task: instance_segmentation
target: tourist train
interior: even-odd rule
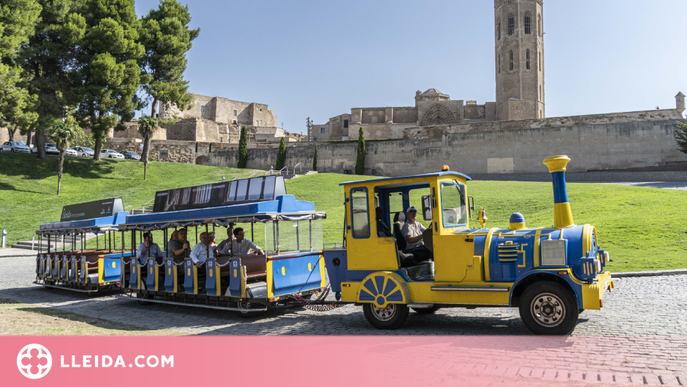
[[[41,238],[71,240],[72,247],[61,252],[39,251],[36,268],[36,284],[90,293],[113,291],[124,297],[144,303],[162,303],[233,311],[245,316],[272,309],[299,306],[322,311],[349,304],[361,305],[368,323],[379,329],[394,329],[404,325],[410,309],[427,315],[441,308],[518,307],[524,325],[534,334],[568,334],[575,328],[581,310],[603,308],[603,293],[614,288],[609,271],[604,270],[610,255],[599,247],[594,225],[575,225],[568,200],[565,176],[568,156],[551,156],[544,161],[553,178],[554,216],[553,227],[528,228],[523,214],[512,213],[508,229],[487,228],[484,207],[475,214],[474,200],[467,192],[469,177],[445,167],[438,173],[342,183],[344,197],[343,242],[324,246],[322,222],[327,214],[315,210],[315,205],[287,194],[282,176],[266,176],[157,192],[153,212],[132,215],[122,210],[121,201],[103,211],[103,203],[87,203],[84,208],[95,208],[107,216],[43,224],[37,232]],[[252,253],[235,248],[215,250],[212,235],[227,230],[229,238],[238,227],[260,248]],[[180,257],[167,245],[172,233],[183,229],[205,243],[204,256],[186,252]],[[162,237],[165,250],[137,260],[137,250],[147,232]],[[84,248],[86,233],[105,234],[105,246],[90,250]],[[469,227],[476,214],[481,227]],[[408,237],[408,225],[415,225],[415,235]],[[423,222],[412,223],[417,213],[421,214]],[[86,216],[94,211],[81,211],[78,215]],[[403,226],[406,214],[413,218]],[[143,248],[153,245],[150,239]]]

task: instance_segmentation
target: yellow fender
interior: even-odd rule
[[[357,303],[371,303],[380,308],[384,308],[389,304],[408,304],[410,301],[410,296],[408,288],[404,280],[398,274],[388,271],[378,272],[368,275],[362,282],[358,292]]]

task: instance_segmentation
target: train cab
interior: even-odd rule
[[[414,176],[343,183],[346,213],[344,244],[337,248],[325,249],[324,254],[332,289],[342,302],[361,304],[368,321],[377,328],[392,329],[400,327],[408,316],[409,307],[419,313],[431,313],[444,307],[518,307],[525,326],[536,334],[567,334],[574,328],[580,309],[601,309],[603,292],[613,287],[609,273],[604,270],[609,255],[598,246],[595,227],[588,225],[577,225],[573,223],[565,182],[565,167],[570,160],[565,156],[554,156],[544,161],[552,174],[554,185],[554,227],[527,228],[524,217],[519,213],[512,214],[509,229],[485,228],[486,218],[481,210],[479,216],[480,228],[473,228],[470,223],[475,207],[467,190],[470,177],[447,169],[440,172]]]

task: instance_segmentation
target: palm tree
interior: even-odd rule
[[[144,163],[144,180],[146,180],[150,146],[150,140],[154,132],[158,129],[158,125],[159,121],[157,118],[149,116],[143,116],[138,120],[139,126],[138,131],[143,135],[144,139],[144,146],[141,159]]]
[[[48,134],[49,139],[56,144],[56,146],[59,151],[58,180],[57,194],[59,197],[63,170],[64,154],[72,141],[76,138],[78,129],[73,119],[69,118],[65,121],[54,124]]]

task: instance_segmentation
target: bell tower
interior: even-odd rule
[[[498,120],[517,120],[545,118],[544,62],[543,0],[495,0],[496,102],[496,114]]]

